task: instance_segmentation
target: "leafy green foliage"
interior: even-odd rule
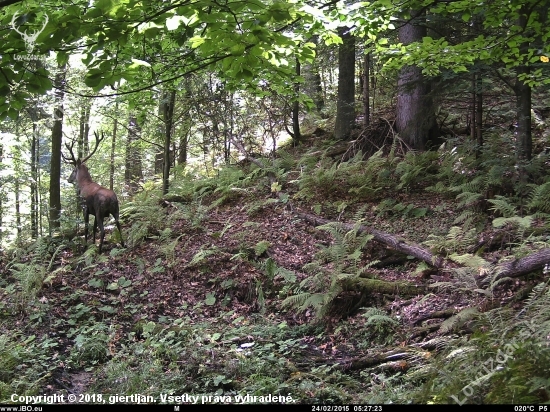
[[[334,240],[330,246],[321,248],[316,257],[316,260],[303,268],[314,275],[305,279],[300,284],[300,288],[303,292],[288,297],[283,301],[283,305],[292,307],[301,312],[311,307],[315,310],[318,319],[322,319],[325,315],[329,316],[334,301],[343,290],[342,283],[345,279],[359,277],[373,262],[360,268],[363,247],[373,238],[371,234],[360,234],[357,229],[346,231],[337,223],[319,226],[319,229],[328,232]],[[323,266],[327,263],[331,265]]]

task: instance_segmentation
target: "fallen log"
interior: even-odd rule
[[[435,255],[425,248],[413,243],[408,242],[395,236],[361,224],[357,230],[361,233],[368,233],[373,235],[373,239],[388,246],[397,251],[414,257],[431,265],[436,268],[440,268],[444,266],[444,260],[442,257]],[[309,214],[301,212],[295,212],[298,216],[310,223],[317,226],[331,223],[332,221]],[[353,230],[357,225],[339,222],[346,230]]]
[[[398,294],[401,296],[415,296],[421,293],[425,292],[425,287],[412,284],[408,282],[400,281],[395,281],[393,282],[376,279],[352,278],[343,280],[341,284],[344,291],[359,291],[366,294],[376,293],[394,295]]]
[[[483,278],[482,283],[486,284],[490,280],[495,281],[508,277],[510,278],[517,277],[542,269],[548,264],[550,264],[550,248],[545,248],[533,253],[533,254],[498,265],[495,272],[497,274],[491,279]]]

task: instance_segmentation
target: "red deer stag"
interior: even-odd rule
[[[95,244],[95,236],[98,224],[100,229],[100,238],[99,253],[101,253],[105,234],[103,220],[111,214],[114,218],[121,237],[121,243],[124,248],[121,229],[119,222],[119,205],[116,193],[93,182],[88,170],[84,162],[94,154],[104,137],[103,132],[101,137],[94,131],[96,142],[95,147],[92,152],[82,160],[75,157],[73,153],[74,140],[70,147],[67,143],[66,146],[71,156],[67,157],[63,155],[64,160],[75,167],[68,180],[69,183],[76,183],[79,195],[82,199],[83,203],[85,226],[85,242],[87,243],[89,220],[89,215],[92,214],[95,218],[93,232],[93,241]]]

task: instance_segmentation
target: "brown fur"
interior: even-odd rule
[[[86,165],[77,160],[75,168],[68,180],[71,183],[76,182],[80,196],[84,202],[85,238],[87,244],[89,220],[89,215],[92,214],[95,218],[93,232],[93,240],[95,244],[95,236],[98,224],[100,229],[100,238],[99,253],[101,253],[105,234],[103,222],[104,218],[110,215],[114,217],[118,230],[121,236],[121,243],[124,248],[121,229],[119,222],[119,204],[116,194],[112,191],[99,185],[92,180]]]

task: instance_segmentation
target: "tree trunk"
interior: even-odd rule
[[[303,66],[303,72],[305,81],[303,87],[304,91],[312,100],[315,106],[317,111],[320,112],[324,107],[322,80],[319,71],[318,63],[314,62],[312,63],[308,63]],[[311,42],[317,45],[318,43],[318,36],[314,36],[311,40]]]
[[[163,104],[163,118],[165,126],[164,153],[163,151],[163,195],[167,195],[169,188],[169,178],[171,163],[171,150],[170,152],[173,121],[173,117],[176,93],[177,91],[173,90],[165,94]]]
[[[62,140],[63,110],[63,105],[66,67],[62,66],[55,78],[55,90],[56,106],[54,110],[54,122],[52,130],[51,156],[49,193],[50,197],[49,204],[50,209],[49,213],[50,235],[53,229],[60,229],[60,213],[61,209],[60,188],[61,158]]]
[[[187,149],[188,139],[188,133],[183,133],[180,139],[179,146],[178,161],[178,165],[185,165],[187,162],[188,153]]]
[[[136,118],[133,114],[130,113],[128,127],[128,138],[126,148],[125,171],[125,182],[130,193],[135,193],[139,186],[139,181],[143,179],[141,152],[137,144],[141,130]]]
[[[117,100],[115,104],[115,116],[113,124],[112,144],[111,145],[110,162],[109,185],[110,190],[114,190],[114,182],[115,160],[115,153],[116,143],[118,124],[118,118],[117,116],[119,108],[119,101]]]
[[[335,125],[334,135],[336,139],[341,140],[349,138],[355,121],[355,38],[351,34],[349,28],[342,27],[338,30],[343,42],[339,47],[339,59],[338,66],[339,70],[338,79],[337,110]]]
[[[294,86],[295,101],[293,103],[292,115],[293,135],[293,141],[296,145],[301,139],[300,127],[299,118],[299,110],[300,108],[299,103],[299,99],[298,101],[300,91],[300,87],[297,81]],[[300,62],[296,58],[296,75],[299,77],[301,74],[301,69]],[[272,150],[275,151],[275,145]]]
[[[531,120],[531,87],[519,78],[523,75],[527,75],[531,72],[526,61],[525,65],[518,66],[516,70],[516,81],[515,88],[517,108],[517,153],[518,159],[527,161],[531,159],[532,147]],[[527,17],[528,7],[524,4],[519,11],[518,25],[522,28],[525,28],[527,24]],[[527,41],[520,45],[520,55],[527,59],[526,54],[527,56],[529,45]]]
[[[476,122],[475,128],[476,138],[478,147],[481,148],[483,145],[483,134],[482,130],[483,122],[483,99],[482,76],[481,72],[476,74],[475,91],[475,103],[476,111],[475,124]]]
[[[404,66],[399,73],[398,84],[398,94],[396,112],[396,127],[399,134],[409,149],[416,150],[425,150],[428,141],[434,133],[436,124],[432,99],[429,93],[430,89],[429,83],[425,80],[420,68],[416,66]],[[420,41],[426,36],[426,27],[419,24],[425,19],[415,11],[410,12],[412,18],[399,28],[399,41],[405,45]]]
[[[38,239],[38,214],[39,210],[38,195],[38,178],[39,144],[37,123],[33,120],[33,129],[31,145],[31,181],[30,185],[31,193],[31,208],[30,212],[31,224],[31,239]]]
[[[364,57],[363,72],[363,114],[364,118],[363,119],[363,127],[366,128],[370,123],[370,81],[369,83],[370,77],[370,52],[366,52]]]
[[[0,191],[0,249],[2,245],[3,232],[2,230],[3,224],[3,199],[4,195],[3,191]],[[3,159],[3,146],[0,142],[0,163],[2,163]],[[1,183],[3,181],[1,180],[0,180]],[[1,185],[0,188],[1,190]]]
[[[21,232],[22,226],[21,222],[20,201],[20,181],[18,176],[18,172],[14,180],[15,210],[16,223],[17,239],[18,242],[21,242]]]
[[[78,144],[78,158],[82,159],[84,157],[89,153],[89,124],[91,108],[91,100],[88,98],[83,98],[81,102],[82,105],[80,111],[80,126]]]

